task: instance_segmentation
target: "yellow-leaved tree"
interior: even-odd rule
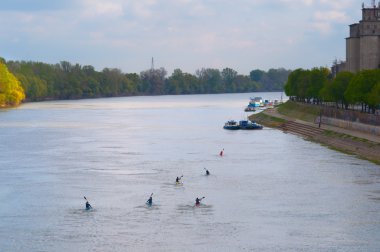
[[[16,77],[11,73],[9,72],[7,67],[4,62],[3,63],[0,59],[0,107],[16,106],[17,105],[25,99],[25,94],[23,89],[20,83]]]

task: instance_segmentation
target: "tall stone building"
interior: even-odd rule
[[[375,0],[373,0],[370,8],[362,4],[362,20],[357,23],[350,25],[350,36],[346,40],[346,62],[334,63],[332,70],[334,74],[341,71],[357,72],[361,70],[370,69],[376,69],[380,68],[380,1],[376,7]]]

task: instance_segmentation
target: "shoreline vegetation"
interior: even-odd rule
[[[210,68],[201,68],[193,74],[183,72],[181,69],[175,69],[169,77],[165,68],[153,68],[137,73],[123,73],[120,69],[112,68],[105,68],[101,71],[96,71],[94,67],[90,65],[83,66],[65,61],[55,64],[27,61],[6,61],[0,57],[0,63],[19,83],[23,96],[17,102],[9,101],[0,101],[0,106],[14,106],[23,101],[29,102],[51,100],[65,100],[110,97],[139,96],[166,95],[203,94],[236,93],[282,91],[291,71],[282,68],[265,71],[257,69],[253,70],[247,75],[238,74],[235,70],[226,67],[222,70]],[[0,98],[5,84],[2,80],[3,75],[0,71]]]
[[[291,101],[289,101],[275,108],[265,110],[257,114],[250,115],[249,119],[257,122],[265,126],[282,130],[282,131],[300,136],[307,140],[315,142],[341,152],[356,156],[374,163],[380,166],[380,135],[371,134],[357,130],[339,127],[323,123],[324,121],[319,125],[318,117],[320,120],[320,108]]]

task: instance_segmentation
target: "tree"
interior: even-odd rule
[[[201,85],[204,86],[204,91],[207,93],[220,93],[224,92],[224,89],[221,82],[221,75],[219,69],[203,68],[201,70],[197,70],[196,73]]]
[[[152,69],[144,71],[140,73],[140,77],[142,82],[143,90],[144,93],[149,94],[156,95],[160,95],[164,94],[165,78],[165,77],[167,73],[165,69],[163,68],[159,68],[161,69]]]
[[[20,83],[16,77],[11,73],[9,72],[7,67],[4,63],[0,61],[0,105],[1,107],[8,106],[13,106],[18,105],[21,101],[25,99],[25,94],[23,88],[22,88]]]
[[[233,83],[238,74],[237,71],[234,70],[230,68],[226,68],[222,70],[221,75],[223,83],[225,86],[224,90],[226,91],[224,92],[235,92],[235,85],[233,85]]]
[[[331,84],[331,90],[330,92],[332,100],[338,104],[340,102],[342,103],[342,107],[344,106],[347,110],[348,106],[348,103],[344,96],[344,92],[346,91],[348,86],[350,82],[354,76],[354,74],[350,72],[339,72]]]
[[[264,74],[265,74],[265,72],[261,70],[257,69],[256,70],[252,70],[250,73],[250,79],[254,81],[259,82]]]
[[[371,90],[370,94],[368,96],[367,100],[369,105],[372,109],[372,113],[375,113],[375,109],[378,108],[380,108],[380,79],[373,87]]]
[[[373,88],[379,82],[380,78],[380,70],[377,69],[373,70],[364,70],[358,73],[354,76],[350,82],[344,95],[345,99],[351,104],[360,103],[362,104],[362,111],[367,111],[367,109],[374,111],[374,106],[369,99]]]
[[[309,73],[309,81],[310,81],[309,85],[307,89],[307,98],[311,99],[318,104],[319,104],[320,98],[321,98],[320,94],[321,90],[325,84],[328,80],[329,74],[329,70],[326,68],[321,68],[323,67],[319,68],[313,68]]]
[[[306,89],[308,86],[309,81],[308,80],[308,70],[300,69],[296,69],[296,70],[292,72],[289,76],[287,81],[284,87],[286,96],[293,97],[293,98],[297,97],[298,100],[304,99],[306,96]]]

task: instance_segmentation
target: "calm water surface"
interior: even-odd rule
[[[222,129],[224,122],[230,119],[240,120],[246,116],[243,109],[251,96],[261,96],[268,99],[280,99],[280,93],[262,93],[257,94],[196,95],[184,96],[137,97],[31,103],[12,110],[0,110],[0,251],[380,251],[380,168],[376,165],[326,148],[280,131],[266,128],[261,131],[227,131]],[[93,211],[84,211],[84,194],[94,207]],[[183,175],[183,186],[175,186],[175,177]],[[194,207],[195,197],[205,197],[200,207]],[[153,191],[153,207],[148,207],[144,204]],[[205,166],[211,173],[210,177],[203,174]],[[218,154],[223,147],[226,153],[222,158]]]

